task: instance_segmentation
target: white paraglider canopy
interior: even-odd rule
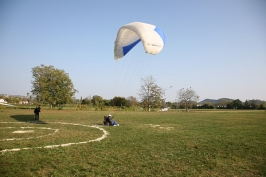
[[[132,22],[121,27],[118,32],[117,35],[115,42],[114,51],[114,56],[115,60],[118,60],[125,56],[133,47],[141,41],[144,47],[146,53],[155,55],[157,54],[163,49],[165,41],[165,37],[163,31],[159,28],[154,25],[149,24],[140,22]]]

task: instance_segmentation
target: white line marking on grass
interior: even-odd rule
[[[6,141],[21,140],[29,139],[40,138],[47,136],[50,136],[58,132],[60,130],[58,129],[54,129],[47,127],[49,128],[43,127],[19,127],[24,130],[21,131],[19,130],[12,132],[15,133],[33,133],[33,130],[30,130],[26,131],[23,129],[38,129],[49,130],[53,130],[54,132],[49,134],[35,137],[19,138],[14,138],[4,139],[0,140],[1,141]],[[3,128],[7,128],[9,129],[14,128],[18,128],[16,127],[1,127]],[[7,122],[0,122],[3,123],[9,123]],[[16,122],[12,122],[10,123],[14,123]]]
[[[149,124],[145,124],[143,125],[147,125],[154,128],[157,127],[161,126],[159,125]]]
[[[20,134],[25,133],[33,133],[35,131],[31,130],[25,131],[26,130],[20,131],[22,130],[17,130],[19,131],[15,131],[11,133],[16,133]]]
[[[175,127],[161,127],[160,125],[148,124],[143,124],[149,126],[153,128],[156,128],[170,130],[174,128]]]
[[[37,147],[29,148],[30,147],[21,148],[5,149],[0,151],[2,154],[6,152],[14,152],[22,150],[27,150],[39,148],[50,148],[65,147],[73,145],[81,144],[85,144],[91,142],[98,142],[102,140],[107,137],[109,133],[104,129],[97,126],[92,126],[80,124],[73,123],[55,122],[46,122],[51,124],[53,123],[57,124],[70,125],[81,126],[85,127],[94,128],[101,130],[103,133],[103,135],[101,137],[91,140],[80,142],[74,143],[70,143],[55,145],[49,145],[41,147]],[[24,122],[0,122],[1,123],[26,123]],[[43,128],[45,127],[41,127],[39,128]],[[8,128],[10,128],[9,126]],[[57,128],[56,130],[58,130]]]
[[[173,127],[159,127],[160,129],[164,129],[169,130],[173,129]]]

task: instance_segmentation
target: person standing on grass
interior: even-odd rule
[[[34,114],[35,114],[34,118],[35,120],[39,120],[39,113],[41,112],[41,108],[40,105],[38,106],[34,109]]]

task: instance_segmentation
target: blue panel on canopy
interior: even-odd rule
[[[139,38],[138,40],[127,46],[124,46],[123,49],[123,54],[124,56],[136,45],[141,41]]]
[[[159,34],[165,44],[165,37],[164,32],[159,28],[157,27],[153,30],[155,31]]]

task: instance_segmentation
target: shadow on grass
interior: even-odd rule
[[[39,124],[47,124],[46,122],[39,120],[34,120],[34,116],[32,115],[14,115],[10,116],[10,117],[18,121],[25,122],[27,122]]]

